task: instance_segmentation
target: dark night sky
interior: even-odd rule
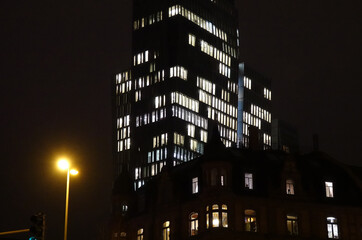
[[[48,216],[48,239],[60,240],[63,236],[64,203],[66,174],[58,171],[55,166],[56,157],[67,154],[81,171],[80,175],[71,179],[69,239],[96,239],[110,212],[110,199],[112,176],[111,119],[111,84],[114,74],[130,66],[131,16],[131,0],[98,1],[94,0],[50,3],[51,1],[18,1],[2,2],[0,8],[1,58],[0,71],[0,137],[1,143],[0,192],[0,232],[29,227],[29,216],[38,211],[46,212]],[[362,134],[361,113],[362,71],[361,64],[362,22],[360,1],[277,1],[252,1],[240,0],[237,4],[239,11],[241,42],[240,58],[272,80],[273,102],[273,116],[287,121],[299,128],[302,151],[307,152],[312,149],[312,133],[319,133],[320,149],[343,162],[362,165]]]

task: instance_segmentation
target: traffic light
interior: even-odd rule
[[[45,226],[45,214],[41,213],[38,213],[30,217],[31,223],[30,232],[30,236],[29,240],[44,240]]]

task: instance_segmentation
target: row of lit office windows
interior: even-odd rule
[[[271,136],[267,134],[263,133],[263,144],[270,146],[271,146],[272,142],[271,144]]]
[[[128,138],[130,137],[130,127],[123,127],[125,128],[121,128],[117,130],[117,140]]]
[[[165,80],[165,74],[164,70],[159,70],[153,74],[141,77],[140,77],[134,81],[135,90],[136,89],[138,89],[143,88],[152,84],[154,84]]]
[[[229,56],[225,53],[213,46],[207,42],[203,40],[201,40],[200,43],[201,47],[201,51],[214,58],[224,64],[230,67],[231,65],[231,57]]]
[[[172,16],[180,15],[184,17],[190,21],[194,23],[203,29],[207,31],[226,42],[228,41],[227,35],[225,32],[218,28],[212,23],[202,18],[196,14],[190,11],[182,6],[178,5],[176,5],[169,8],[169,17],[174,17]]]
[[[244,86],[244,87],[250,89],[251,91],[251,79],[247,77],[245,77],[243,78]]]
[[[184,80],[187,80],[188,71],[183,67],[181,66],[175,66],[170,68],[170,78],[174,77],[178,77]]]
[[[130,149],[131,144],[130,139],[131,138],[126,138],[128,139],[119,140],[117,146],[118,153],[119,152],[124,151]]]
[[[155,148],[165,145],[167,145],[168,141],[168,134],[166,133],[164,133],[158,136],[153,137],[153,148]]]
[[[272,119],[271,118],[271,113],[270,113],[266,110],[265,110],[262,108],[253,104],[251,104],[251,114],[252,114],[270,123],[271,123]]]
[[[215,88],[216,88],[215,84],[201,77],[197,76],[197,87],[198,87],[214,95],[215,95]]]
[[[159,11],[158,13],[152,14],[147,17],[139,19],[134,21],[133,25],[133,29],[136,30],[137,30],[144,27],[148,25],[151,25],[157,22],[162,21],[163,17],[163,15],[162,11]]]
[[[208,107],[207,110],[208,114],[208,118],[215,120],[216,120],[221,124],[226,126],[232,129],[237,129],[237,121],[230,116],[231,115],[224,114],[221,112],[214,109],[210,107]]]
[[[221,95],[222,100],[224,100],[228,102],[230,102],[230,93],[223,89],[222,88]]]
[[[238,88],[237,84],[232,82],[229,80],[228,79],[227,85],[227,89],[232,92],[236,94],[238,94]]]
[[[235,49],[224,42],[222,44],[222,50],[233,57],[237,59],[237,51]]]
[[[148,152],[147,161],[148,163],[152,163],[161,161],[166,159],[167,157],[167,149],[165,146],[164,148],[152,150],[153,151]]]
[[[176,103],[195,112],[199,112],[199,103],[198,101],[186,96],[186,95],[183,94],[178,92],[172,92],[171,95],[171,104]]]
[[[237,138],[237,132],[232,130],[232,129],[224,127],[219,125],[219,128],[220,136],[226,140],[234,142],[238,141],[236,140]],[[230,144],[226,144],[227,147],[230,147],[231,142]]]
[[[204,118],[199,115],[189,111],[181,107],[173,105],[171,109],[172,109],[172,117],[176,117],[193,124],[204,129],[207,129],[207,119]]]
[[[160,96],[156,96],[154,100],[154,107],[157,108],[162,107],[166,105],[166,95],[162,95]]]
[[[122,82],[127,82],[125,81],[131,80],[131,73],[130,71],[126,71],[121,73],[120,73],[116,75],[116,84],[118,84]]]
[[[190,161],[191,160],[199,156],[199,155],[193,152],[189,151],[186,149],[182,147],[176,146],[174,146],[173,157],[173,158],[181,161],[182,162]],[[173,164],[175,167],[176,163],[176,162],[174,162]]]
[[[212,207],[206,206],[206,229],[213,228],[220,228],[218,227],[228,228],[228,212],[227,205],[223,204],[222,203],[221,208],[218,204],[214,204],[210,206]],[[258,224],[256,211],[252,209],[245,209],[243,217],[244,227],[244,231],[249,232],[258,232]],[[340,239],[339,228],[337,218],[330,216],[326,218],[327,239]],[[286,228],[288,235],[295,236],[299,236],[299,220],[297,215],[287,214],[285,220]],[[189,236],[197,236],[199,233],[199,215],[196,211],[189,214],[188,222],[188,226]],[[171,231],[170,226],[170,221],[167,221],[162,224],[162,240],[170,240]],[[144,240],[144,228],[137,229],[137,240]],[[124,232],[120,232],[120,237],[125,237],[128,235]],[[115,238],[119,234],[114,234]]]
[[[271,100],[271,91],[269,89],[265,88],[264,89],[264,98],[269,99],[267,100]]]
[[[228,78],[230,78],[231,72],[230,68],[222,63],[219,63],[219,73],[227,77]]]
[[[187,128],[188,136],[195,138],[195,125],[189,124],[188,123]],[[200,129],[200,139],[201,141],[206,143],[207,141],[207,131]]]
[[[138,127],[159,121],[166,117],[166,108],[161,108],[156,110],[155,110],[150,113],[148,113],[138,116],[136,116],[136,127]]]
[[[199,90],[199,101],[204,103],[222,112],[227,114],[232,117],[237,118],[237,108],[226,102],[214,96],[209,94],[202,90]]]
[[[119,128],[126,127],[130,125],[130,115],[128,115],[121,117],[117,118],[117,128]]]
[[[261,119],[258,118],[254,116],[249,113],[244,111],[243,114],[244,129],[243,130],[244,134],[248,135],[249,137],[249,131],[247,130],[249,126],[250,125],[254,126],[260,129],[261,129]],[[244,131],[245,130],[247,131]]]
[[[133,61],[133,65],[135,66],[149,61],[149,52],[147,49],[146,51],[139,53],[135,55],[134,54]]]
[[[124,82],[116,85],[116,94],[120,94],[128,92],[132,90],[132,81],[126,81],[128,82]]]

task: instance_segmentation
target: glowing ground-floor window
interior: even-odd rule
[[[220,227],[227,228],[228,226],[227,206],[228,205],[222,204],[220,209],[220,206],[217,204],[215,204],[211,206],[211,209],[208,205],[206,208],[206,225],[207,229],[212,228],[216,228]]]

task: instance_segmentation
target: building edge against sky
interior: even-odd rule
[[[132,43],[133,65],[131,69],[116,75],[115,119],[116,123],[115,146],[116,150],[115,175],[119,175],[123,166],[127,167],[133,175],[136,188],[142,186],[145,180],[158,174],[164,165],[176,165],[193,159],[203,154],[208,137],[208,129],[209,119],[217,122],[221,137],[225,146],[229,147],[238,145],[248,147],[249,125],[259,129],[259,137],[262,142],[263,149],[271,149],[271,93],[270,82],[239,62],[239,36],[236,11],[233,0],[225,1],[173,1],[161,0],[155,1],[135,0],[133,11],[133,38]]]

